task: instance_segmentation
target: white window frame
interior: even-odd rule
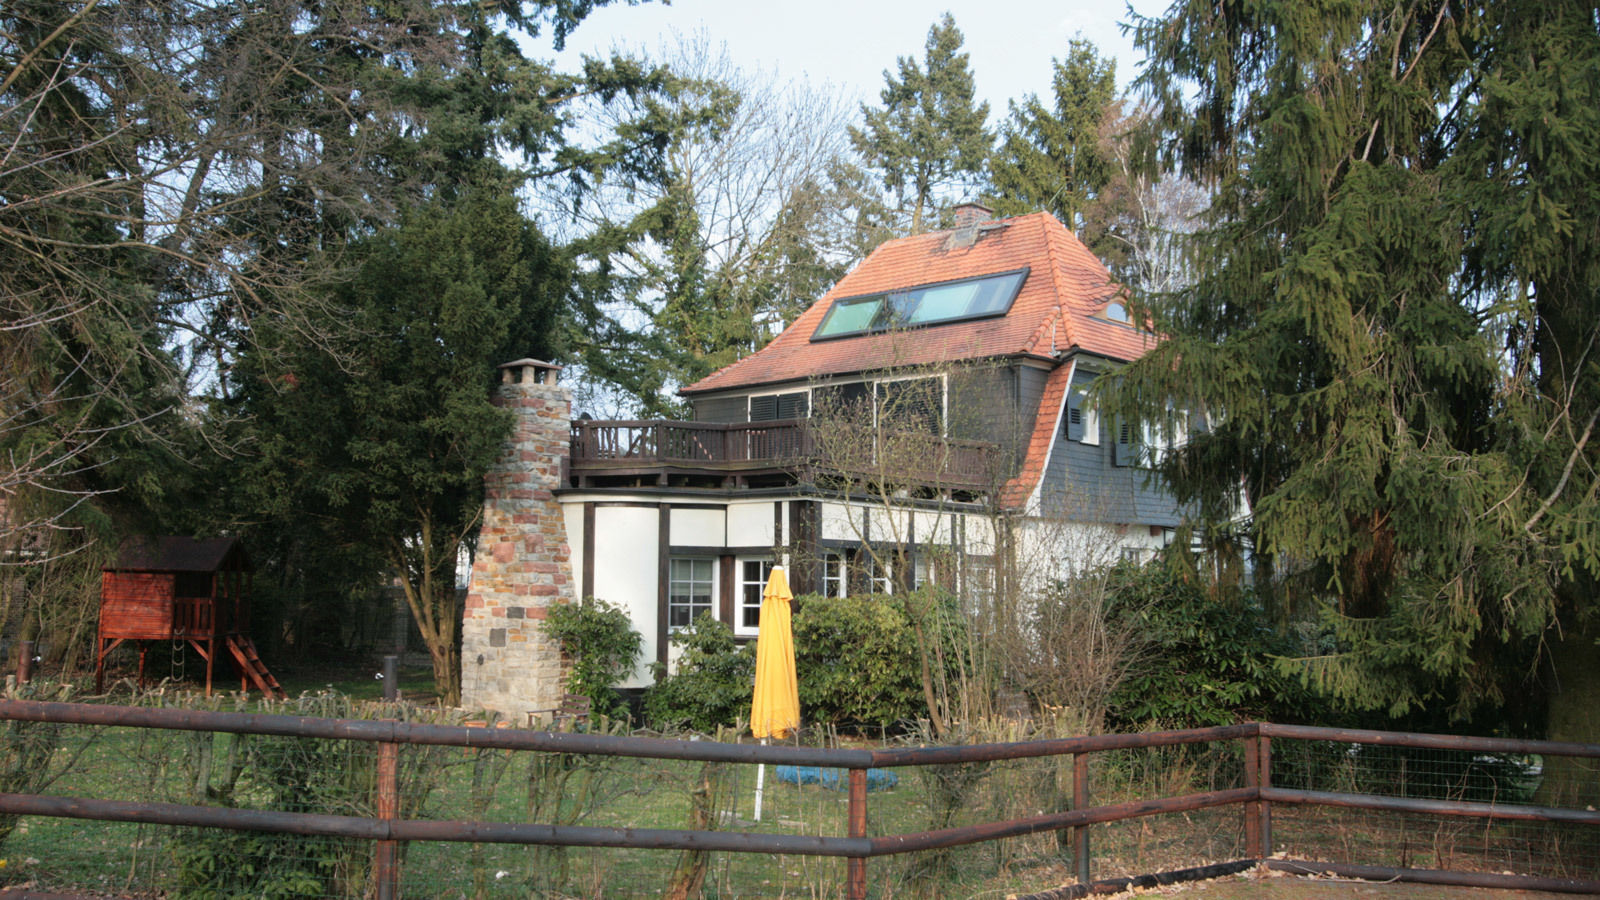
[[[1069,391],[1068,416],[1075,400],[1081,427],[1081,436],[1078,441],[1085,445],[1096,446],[1100,445],[1100,421],[1097,407],[1092,404],[1087,388],[1075,387]]]
[[[887,561],[881,562],[882,572],[878,572],[880,565],[876,555],[870,551],[863,549],[860,554],[865,558],[865,576],[869,594],[894,595],[894,575],[892,562]]]
[[[1182,411],[1169,407],[1166,413],[1164,423],[1146,421],[1142,423],[1141,432],[1146,452],[1145,465],[1152,467],[1162,464],[1170,453],[1186,445],[1188,434],[1188,415]]]
[[[960,570],[962,581],[960,594],[966,601],[968,612],[972,614],[985,613],[993,609],[997,590],[996,570],[992,557],[967,556]]]
[[[823,596],[842,598],[849,596],[849,554],[840,550],[825,550],[822,556],[821,563],[823,570]]]
[[[669,560],[669,578],[666,614],[669,633],[681,630],[687,625],[673,623],[674,610],[687,606],[689,610],[688,618],[691,623],[698,617],[696,610],[702,615],[709,614],[714,620],[718,615],[717,561],[714,557],[694,556],[671,556]],[[703,584],[709,589],[705,603],[695,601],[692,595],[688,603],[676,602],[677,588],[681,584],[693,586]],[[678,577],[678,563],[704,563],[708,568],[709,574],[704,580],[694,577],[683,579]]]
[[[764,391],[752,393],[746,396],[745,419],[746,423],[758,424],[751,418],[754,400],[760,397],[770,396],[775,398],[795,394],[804,394],[806,406],[806,415],[800,418],[810,419],[813,398],[811,386],[799,386],[783,390]],[[783,421],[782,419],[762,420],[763,421]]]
[[[734,587],[733,631],[735,635],[743,637],[756,636],[759,632],[759,613],[766,582],[776,561],[769,556],[741,556],[735,558],[734,569],[735,580]],[[752,581],[747,577],[746,564],[757,565],[760,579]],[[746,625],[746,612],[752,613],[756,621],[755,625]]]

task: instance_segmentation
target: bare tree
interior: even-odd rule
[[[1167,295],[1190,285],[1195,272],[1188,258],[1190,237],[1198,230],[1209,199],[1203,186],[1176,173],[1159,170],[1150,133],[1151,110],[1138,107],[1123,113],[1128,101],[1120,101],[1108,112],[1100,140],[1115,172],[1094,212],[1104,219],[1095,225],[1122,249],[1121,262],[1115,274],[1136,291]]]
[[[374,83],[422,66],[447,65],[455,43],[452,8],[423,2],[390,4],[381,18],[363,4],[341,0],[313,7],[295,0],[82,0],[66,3],[9,2],[0,7],[0,410],[1,537],[48,530],[84,499],[105,488],[91,477],[119,432],[137,431],[140,441],[161,441],[167,427],[194,423],[200,410],[187,399],[196,392],[225,393],[232,348],[249,338],[255,318],[269,315],[310,343],[323,342],[318,287],[339,275],[342,237],[388,215],[398,200],[422,190],[396,163],[395,138],[419,116]]]
[[[664,394],[760,348],[829,286],[852,260],[830,238],[836,222],[827,193],[830,172],[847,149],[846,126],[851,112],[838,90],[780,78],[775,72],[741,70],[703,33],[677,37],[658,51],[675,74],[670,98],[684,126],[667,149],[668,178],[659,181],[620,168],[598,182],[592,195],[577,205],[557,182],[535,187],[534,201],[542,219],[566,236],[595,264],[612,273],[615,290],[604,302],[609,324],[650,337],[647,354],[622,355],[605,328],[574,336],[584,378],[617,384],[648,412],[664,404]],[[614,130],[623,125],[622,111],[597,104],[586,112],[598,130]]]
[[[965,440],[951,435],[994,434],[988,411],[976,403],[972,385],[995,372],[993,365],[980,361],[897,367],[865,375],[862,380],[819,382],[811,389],[809,473],[814,483],[840,508],[859,549],[853,553],[827,556],[815,564],[832,567],[828,581],[858,593],[902,593],[919,650],[924,697],[935,735],[947,734],[954,722],[978,719],[996,711],[989,653],[952,617],[960,613],[957,593],[992,593],[1001,543],[989,514],[1011,469],[1011,442]],[[962,519],[984,530],[969,537],[981,560],[974,561],[961,551]]]

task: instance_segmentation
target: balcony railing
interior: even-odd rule
[[[822,467],[859,475],[871,475],[878,460],[871,437],[834,441],[816,431],[821,426],[804,418],[754,423],[710,423],[661,420],[577,421],[572,424],[571,471],[575,484],[603,475],[700,474],[733,479],[756,473],[790,472],[797,474]],[[986,490],[993,485],[998,448],[991,443],[927,437],[918,441],[919,451],[895,472],[882,472],[922,484],[964,491]],[[841,450],[835,444],[847,444],[849,449]]]

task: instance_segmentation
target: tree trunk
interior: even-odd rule
[[[452,636],[439,636],[427,635],[426,639],[431,659],[433,679],[441,708],[459,707],[461,698],[458,657],[458,650]]]
[[[1549,649],[1555,683],[1550,693],[1546,737],[1551,740],[1600,743],[1600,644],[1600,625],[1590,621],[1585,626],[1567,628],[1560,640],[1551,642]],[[1571,807],[1600,806],[1600,760],[1547,756],[1543,760],[1544,776],[1535,801],[1543,805]]]

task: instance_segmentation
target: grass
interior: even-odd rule
[[[356,670],[314,665],[283,665],[273,670],[286,694],[293,698],[303,693],[335,692],[357,701],[380,701],[383,697],[384,682],[378,676],[381,672],[381,662]],[[430,666],[401,666],[398,671],[401,700],[422,705],[432,705],[437,699]]]

